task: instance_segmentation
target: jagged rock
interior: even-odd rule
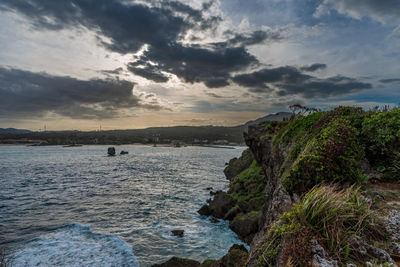
[[[386,225],[386,229],[391,236],[391,239],[395,241],[400,241],[400,211],[398,210],[392,210],[386,220],[385,227]]]
[[[211,211],[208,205],[203,205],[198,211],[199,214],[202,215],[208,216],[211,215]]]
[[[398,243],[391,243],[390,248],[389,246],[389,251],[391,254],[395,254],[400,255],[400,244]]]
[[[253,160],[253,157],[250,151],[248,149],[244,151],[243,152],[240,158],[234,158],[229,161],[228,166],[224,169],[224,173],[227,179],[230,180],[247,168],[250,166]]]
[[[260,216],[262,214],[254,212],[249,212],[251,213],[237,215],[230,223],[230,227],[241,239],[247,243],[250,243],[255,233],[258,232],[259,228]]]
[[[211,204],[212,199],[210,198],[205,201],[209,204],[210,202]]]
[[[213,190],[213,187],[208,187],[204,190],[208,190],[209,191]]]
[[[174,236],[181,236],[181,238],[184,234],[184,230],[177,229],[179,230],[173,230],[171,231]]]
[[[374,259],[374,258],[378,259],[382,262],[385,262],[395,264],[393,260],[387,252],[381,249],[375,247],[364,242],[360,237],[354,236],[353,236],[350,240],[351,247],[353,251],[354,254],[359,254],[357,255],[361,258],[370,259]]]
[[[161,264],[156,264],[151,267],[196,267],[200,266],[200,263],[196,261],[188,259],[174,257],[169,260],[168,261]]]
[[[338,267],[338,265],[337,261],[327,259],[327,254],[324,249],[315,239],[311,240],[313,257],[312,260],[312,266],[315,267]]]
[[[248,252],[244,246],[235,244],[229,249],[229,252],[219,260],[207,260],[203,262],[200,266],[203,267],[242,267],[246,265],[246,263],[248,256]]]
[[[241,210],[238,206],[234,206],[234,207],[230,209],[226,215],[224,216],[224,220],[233,220],[235,217],[236,216],[241,212]]]
[[[217,192],[213,191],[210,191],[210,195],[216,195]]]
[[[210,202],[209,209],[210,209],[213,216],[219,218],[224,218],[228,211],[235,206],[236,202],[236,201],[225,192],[221,191],[217,191],[215,196],[211,203]]]
[[[207,215],[207,216],[211,215],[218,218],[225,218],[225,216],[229,211],[231,209],[235,206],[236,202],[236,201],[225,192],[221,191],[217,191],[214,198],[210,203],[209,205],[205,205],[201,207],[197,212],[201,215]]]
[[[233,267],[241,267],[245,266],[248,256],[248,252],[246,248],[242,245],[240,245],[234,244],[229,250],[228,254],[221,258],[219,267],[220,266]]]

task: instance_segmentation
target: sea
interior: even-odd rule
[[[0,146],[0,245],[5,247],[6,254],[14,267],[25,266],[149,266],[166,261],[173,256],[189,258],[201,261],[208,259],[217,259],[223,256],[233,244],[243,244],[229,228],[229,222],[221,220],[217,223],[211,223],[208,216],[201,216],[196,212],[210,197],[210,186],[215,190],[227,190],[228,182],[223,174],[224,164],[234,157],[239,157],[244,148],[239,146],[232,149],[201,147],[156,147],[140,145],[127,145],[115,146],[118,155],[112,157],[106,155],[108,146],[95,145],[78,147],[46,146],[31,147],[25,146]],[[173,236],[171,230],[181,229],[185,231],[183,236]],[[128,155],[119,155],[120,150],[129,151]]]

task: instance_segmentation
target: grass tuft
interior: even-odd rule
[[[316,186],[303,196],[299,202],[292,207],[290,211],[284,213],[279,222],[268,231],[264,245],[261,249],[259,260],[260,266],[263,264],[274,265],[280,244],[283,239],[288,238],[292,240],[292,246],[296,246],[296,240],[302,240],[303,244],[307,244],[301,233],[308,232],[309,239],[313,238],[322,242],[322,244],[333,258],[343,263],[349,260],[360,261],[352,252],[350,243],[351,237],[355,235],[363,237],[367,240],[382,240],[386,239],[384,228],[382,222],[370,208],[370,204],[366,200],[359,192],[359,188],[350,187],[349,189],[341,190],[336,186]],[[309,265],[304,259],[309,259],[305,251],[300,255],[294,251],[288,255],[298,265]]]

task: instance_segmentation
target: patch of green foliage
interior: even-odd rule
[[[366,147],[366,153],[369,161],[378,167],[378,170],[384,173],[386,178],[391,179],[396,179],[400,180],[400,108],[396,108],[385,112],[380,112],[367,117],[363,120],[362,127],[362,133],[365,137]]]
[[[369,179],[364,167],[369,162],[373,168],[383,173],[383,179],[388,180],[400,179],[400,109],[365,111],[361,108],[347,107],[339,107],[330,111],[322,112],[316,112],[307,116],[300,116],[276,132],[272,139],[275,147],[279,145],[288,150],[288,156],[279,171],[279,176],[285,189],[292,192],[302,193],[322,182],[358,183],[363,184]]]
[[[296,143],[311,131],[314,124],[324,116],[324,112],[317,112],[307,116],[301,117],[293,121],[279,131],[273,140],[274,145],[281,143],[286,147],[289,143]]]
[[[254,159],[249,168],[246,169],[232,179],[230,185],[230,189],[228,193],[235,199],[239,200],[240,199],[247,201],[251,199],[255,199],[262,203],[263,194],[266,184],[266,180],[262,169]]]
[[[307,237],[310,239],[322,240],[330,255],[342,263],[351,260],[357,262],[361,261],[352,252],[350,240],[352,236],[361,236],[368,240],[385,240],[384,227],[378,216],[370,209],[370,205],[359,192],[359,189],[350,188],[346,190],[340,190],[335,186],[320,186],[312,189],[296,204],[288,212],[284,213],[279,222],[270,228],[265,238],[264,244],[259,251],[258,265],[263,266],[267,265],[274,266],[276,262],[276,258],[279,252],[281,242],[284,238],[293,237],[306,229],[314,236]],[[298,261],[295,255],[289,255],[293,258]],[[303,262],[303,266],[308,264]]]
[[[303,151],[293,164],[289,172],[282,180],[282,184],[287,191],[304,191],[322,182],[340,182],[361,183],[366,181],[367,177],[361,170],[360,165],[360,161],[364,156],[363,145],[359,142],[357,129],[351,126],[351,121],[339,118],[330,122],[316,134],[313,139],[309,141]]]

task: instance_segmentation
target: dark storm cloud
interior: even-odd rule
[[[135,74],[157,82],[165,82],[169,78],[161,72],[176,74],[180,78],[189,83],[202,82],[208,87],[213,88],[227,86],[232,72],[246,69],[258,63],[257,59],[247,51],[246,46],[261,43],[267,40],[273,41],[282,39],[279,32],[267,31],[237,34],[232,31],[228,40],[222,42],[199,45],[181,43],[182,37],[190,30],[201,31],[214,28],[222,21],[220,17],[213,16],[205,17],[204,11],[210,8],[212,2],[205,3],[202,10],[198,10],[177,1],[169,1],[155,2],[151,5],[124,2],[116,0],[65,0],[61,1],[45,0],[33,0],[29,1],[17,0],[5,0],[0,3],[0,8],[22,14],[38,29],[60,30],[65,28],[84,27],[94,31],[99,35],[99,42],[106,48],[112,51],[125,54],[137,52],[144,44],[148,45],[146,50],[139,60],[141,64],[134,62],[128,65],[128,69]]]
[[[222,48],[226,47],[245,46],[260,44],[268,41],[271,42],[275,42],[284,39],[284,37],[281,32],[281,30],[276,30],[274,31],[270,30],[266,31],[259,30],[249,33],[237,33],[230,31],[226,31],[224,35],[229,38],[225,41],[212,44],[216,47]]]
[[[146,62],[143,62],[141,67],[136,67],[139,65],[135,63],[129,63],[128,66],[128,70],[137,75],[153,81],[159,83],[167,82],[170,79],[162,73],[160,68],[154,65],[152,65]]]
[[[270,69],[265,69],[248,74],[243,74],[235,76],[233,79],[234,82],[245,87],[260,88],[266,87],[265,83],[274,83],[278,82],[293,83],[301,83],[307,80],[312,78],[312,76],[306,75],[302,73],[294,67],[288,66],[284,66],[286,67],[282,67]]]
[[[57,30],[82,26],[95,31],[111,40],[111,43],[103,42],[102,44],[107,48],[116,52],[123,53],[136,52],[142,45],[147,44],[154,46],[164,46],[179,39],[180,35],[193,26],[190,21],[185,20],[182,16],[177,16],[171,8],[153,7],[141,4],[126,4],[120,1],[114,0],[64,0],[60,1],[48,0],[5,0],[0,2],[0,8],[17,12],[26,16],[33,24],[38,29],[44,29]],[[190,17],[195,15],[189,13]]]
[[[276,93],[281,96],[290,95],[301,95],[308,98],[326,97],[346,94],[366,89],[372,88],[371,84],[361,82],[355,79],[342,76],[337,76],[324,79],[317,78],[309,75],[304,74],[299,70],[293,67],[287,66],[270,69],[265,69],[251,73],[238,75],[233,78],[234,82],[242,86],[250,88],[249,92],[268,92],[269,86],[273,85],[277,89]]]
[[[300,70],[308,72],[314,72],[318,70],[326,69],[327,68],[326,64],[316,63],[311,65],[301,67]]]
[[[110,118],[118,116],[120,109],[126,109],[136,107],[155,109],[160,109],[158,105],[152,106],[142,104],[138,98],[132,94],[134,84],[130,82],[111,79],[102,80],[98,79],[88,80],[80,80],[69,77],[52,76],[44,73],[36,73],[14,69],[0,68],[0,116],[27,117],[36,117],[44,114],[48,112],[53,112],[60,115],[78,119],[101,118]]]
[[[243,47],[238,47],[219,49],[207,49],[197,46],[184,46],[180,44],[174,44],[160,49],[156,48],[150,49],[143,54],[140,61],[149,62],[158,62],[157,69],[174,74],[188,83],[203,82],[210,88],[222,87],[229,84],[230,73],[258,63],[257,59],[253,56]]]
[[[379,81],[382,83],[388,84],[395,83],[400,83],[400,78],[395,78],[391,79],[383,79]]]

